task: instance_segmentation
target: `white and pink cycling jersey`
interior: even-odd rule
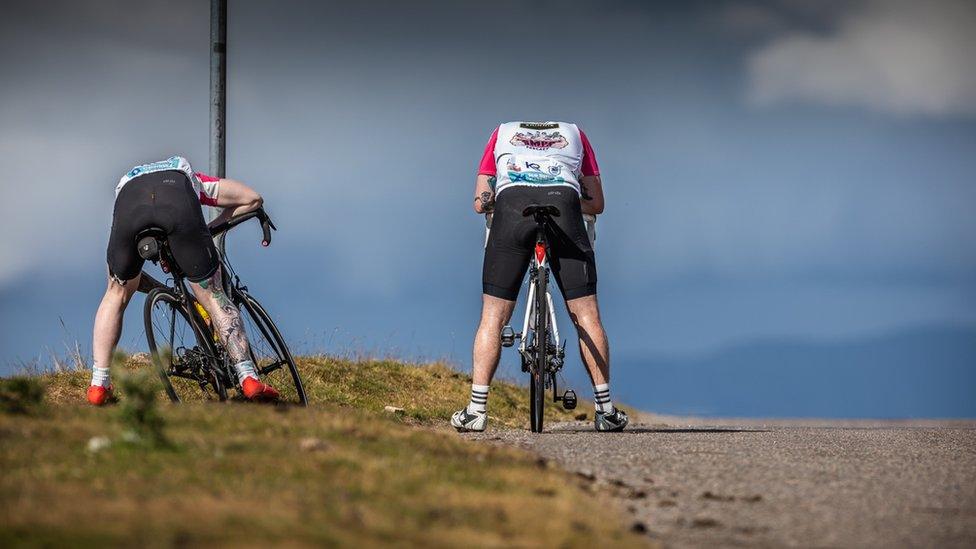
[[[493,132],[486,146],[479,168],[479,175],[491,175],[497,178],[495,189],[496,195],[506,188],[513,186],[568,186],[580,193],[579,177],[584,176],[594,176],[600,174],[594,152],[586,136],[575,124],[563,122],[528,122],[516,121],[502,124]]]
[[[208,206],[217,206],[217,197],[219,190],[219,179],[199,172],[194,172],[188,160],[180,156],[174,156],[165,160],[136,166],[121,178],[115,190],[116,196],[127,183],[142,175],[162,171],[180,171],[188,177],[201,204]]]

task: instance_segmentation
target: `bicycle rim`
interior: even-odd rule
[[[162,381],[164,390],[173,402],[197,401],[221,401],[226,399],[226,389],[214,373],[213,363],[217,359],[213,344],[208,342],[198,333],[179,299],[168,290],[154,289],[147,298],[144,313],[145,329],[151,357]]]
[[[273,321],[257,300],[247,294],[239,293],[239,308],[248,339],[251,356],[263,381],[280,391],[280,402],[303,406],[307,405],[307,398],[297,366],[284,340]]]

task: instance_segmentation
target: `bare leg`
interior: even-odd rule
[[[502,327],[510,320],[516,302],[493,297],[486,294],[483,298],[483,306],[481,320],[474,342],[473,355],[473,385],[490,385],[492,379],[497,368],[500,356],[501,346],[500,336]]]
[[[580,354],[590,376],[594,386],[605,384],[609,383],[609,346],[605,331],[602,324],[596,295],[566,301],[569,313],[578,333]]]
[[[132,296],[140,286],[141,275],[137,275],[134,279],[127,281],[124,286],[109,278],[105,293],[96,312],[93,331],[93,367],[110,368],[112,356],[121,334],[124,312]]]
[[[224,344],[232,363],[237,364],[250,359],[248,343],[240,314],[224,291],[222,284],[221,271],[219,268],[209,279],[196,283],[191,282],[190,285],[195,297],[207,311],[220,339]]]

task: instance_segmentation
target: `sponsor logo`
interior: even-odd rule
[[[569,145],[568,140],[557,131],[552,132],[538,131],[531,131],[529,132],[518,132],[511,138],[510,143],[515,146],[521,146],[536,150],[561,149]]]
[[[548,184],[561,184],[566,182],[561,176],[554,176],[541,172],[524,172],[510,171],[508,174],[509,178],[512,183],[518,183],[520,182],[543,185]]]
[[[541,130],[558,129],[559,125],[558,123],[527,122],[522,122],[519,127],[532,130]]]
[[[540,163],[531,161],[516,161],[515,157],[510,157],[507,162],[507,172],[509,180],[514,183],[526,183],[543,185],[548,184],[562,184],[568,182],[561,175],[562,167],[557,164]]]
[[[151,173],[159,171],[172,170],[178,169],[180,166],[180,157],[172,157],[166,160],[143,165],[135,167],[126,175],[130,178],[132,178],[145,173]]]

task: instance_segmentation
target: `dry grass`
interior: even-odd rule
[[[470,392],[470,376],[453,369],[445,363],[413,364],[392,360],[357,360],[321,355],[297,358],[309,401],[312,405],[327,404],[352,407],[363,412],[381,414],[386,405],[404,408],[406,417],[417,422],[432,425],[445,424],[452,413],[466,403]],[[492,386],[489,402],[490,425],[514,428],[528,428],[528,399],[526,387],[496,381]],[[57,403],[73,403],[82,398],[90,378],[88,370],[65,370],[44,376],[48,381],[48,400]],[[585,415],[587,420],[593,420],[592,402],[580,398],[577,410],[568,411],[550,402],[546,409],[546,421],[568,421]],[[147,356],[141,353],[120,361],[126,369],[150,368]],[[621,406],[624,410],[632,411],[629,407]]]
[[[520,451],[463,440],[445,427],[445,417],[466,400],[469,379],[441,364],[418,366],[385,361],[356,362],[322,356],[300,360],[312,405],[309,409],[235,404],[163,406],[170,448],[151,448],[123,443],[117,409],[93,409],[81,404],[89,373],[65,371],[47,376],[47,411],[35,416],[0,415],[0,545],[260,545],[362,545],[529,547],[544,546],[642,545],[645,541],[594,511],[606,503],[562,471],[539,465],[533,457]],[[502,383],[493,389],[490,406],[497,424],[524,426],[527,416],[525,391]],[[112,444],[94,453],[86,449],[92,437],[107,437]],[[388,403],[407,409],[401,417],[382,412]],[[129,359],[127,368],[147,367],[143,359]],[[570,415],[552,406],[553,419]]]

